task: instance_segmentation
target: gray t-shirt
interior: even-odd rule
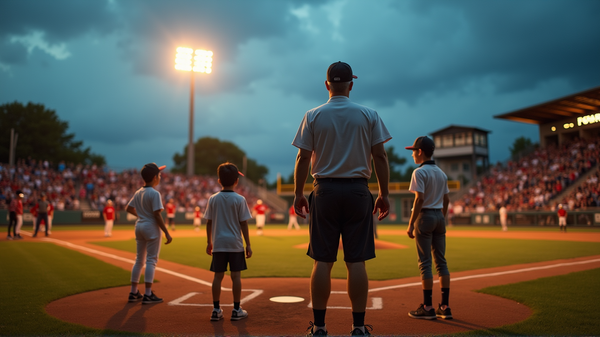
[[[432,161],[429,161],[422,164],[416,169],[413,172],[409,188],[410,191],[423,193],[424,201],[422,208],[439,209],[443,209],[443,196],[449,193],[446,174]]]
[[[242,238],[240,222],[245,221],[251,218],[250,210],[249,210],[246,199],[233,191],[220,191],[209,198],[207,207],[204,216],[205,219],[212,220],[212,232],[213,252],[244,252],[243,238]]]
[[[152,187],[143,187],[137,190],[131,200],[129,201],[128,206],[135,208],[138,215],[138,218],[136,222],[136,226],[158,226],[154,217],[154,213],[155,211],[164,209],[162,202],[160,193]]]
[[[383,122],[375,110],[352,102],[347,96],[333,96],[324,104],[307,112],[306,113],[292,143],[296,147],[313,152],[311,160],[312,168],[312,177],[317,178],[371,178],[371,148],[378,144],[386,142],[392,138]]]

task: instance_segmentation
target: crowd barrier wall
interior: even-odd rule
[[[556,212],[536,211],[530,212],[509,212],[507,216],[507,226],[558,226],[558,216]],[[449,221],[454,225],[467,225],[500,226],[500,218],[498,212],[486,212],[484,213],[474,213],[455,215]],[[567,226],[600,226],[600,209],[596,210],[576,211],[571,211],[567,213]]]
[[[509,212],[507,219],[508,226],[558,226],[558,215],[554,212],[550,212],[541,211],[537,212]],[[55,211],[54,215],[53,224],[103,224],[104,222],[100,211]],[[486,212],[484,213],[474,213],[455,215],[451,217],[450,222],[454,225],[500,226],[500,220],[498,212]],[[578,211],[567,212],[567,225],[583,227],[592,226],[596,226],[600,227],[600,209],[596,210]],[[175,224],[193,224],[193,212],[177,212],[175,219]],[[118,211],[116,224],[135,224],[136,217],[124,211]],[[0,225],[8,225],[8,210],[0,210]],[[31,213],[25,212],[23,218],[25,224],[31,224],[35,221]],[[282,223],[288,220],[287,215],[285,218],[277,219],[271,219],[271,222]],[[379,223],[388,224],[393,223],[388,219]],[[163,211],[163,217],[166,222],[166,213]],[[298,218],[299,222],[306,223],[300,218]],[[248,222],[254,225],[254,220]],[[201,221],[205,224],[206,220]]]

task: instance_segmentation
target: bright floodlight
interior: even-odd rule
[[[195,50],[188,48],[180,47],[176,49],[178,53],[177,53],[175,61],[175,69],[185,71],[192,71],[196,72],[207,73],[207,74],[212,72],[212,58],[213,52],[199,49]],[[193,68],[192,65],[192,58],[193,60]]]

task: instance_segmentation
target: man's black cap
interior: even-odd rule
[[[161,171],[166,168],[166,165],[160,166],[160,168],[157,164],[153,163],[145,164],[141,171],[141,175],[144,180],[144,181],[148,181],[152,180],[154,176],[155,176]]]
[[[410,150],[420,149],[427,153],[428,152],[433,153],[433,152],[435,148],[435,144],[432,139],[426,136],[423,136],[416,138],[413,145],[411,146],[405,147],[405,149]]]
[[[359,78],[355,75],[353,75],[352,69],[349,64],[339,61],[330,65],[327,71],[327,82],[349,82],[353,80]]]

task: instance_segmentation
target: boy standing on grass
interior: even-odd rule
[[[420,166],[413,171],[409,190],[415,194],[415,198],[407,232],[408,236],[412,239],[416,238],[419,266],[421,276],[424,301],[417,310],[407,313],[411,318],[424,319],[436,319],[437,317],[445,319],[452,319],[452,314],[449,305],[450,276],[445,258],[446,238],[446,230],[445,217],[447,213],[449,203],[447,177],[443,171],[431,160],[435,147],[434,141],[425,136],[417,138],[412,146],[405,149],[412,150],[413,161]],[[432,251],[440,281],[442,301],[437,310],[433,309],[432,302],[433,275],[431,270],[432,266]]]
[[[172,239],[164,223],[161,213],[163,209],[160,193],[154,189],[160,182],[161,178],[161,172],[166,166],[159,167],[154,163],[150,163],[145,165],[141,171],[141,175],[146,185],[136,191],[126,208],[127,212],[137,217],[135,231],[137,248],[136,261],[132,269],[131,282],[131,291],[129,295],[129,302],[134,302],[142,300],[143,304],[161,303],[163,299],[156,296],[152,291],[152,286],[161,243],[161,230],[164,232],[167,240],[165,244],[171,243]],[[144,259],[146,264],[145,275],[145,293],[142,297],[138,289],[138,285],[142,269],[144,265]]]
[[[240,307],[241,295],[241,271],[247,269],[245,258],[251,258],[252,252],[249,237],[247,220],[252,218],[245,197],[233,192],[239,181],[239,175],[243,176],[234,164],[226,162],[218,166],[218,181],[223,189],[209,198],[204,217],[207,221],[207,254],[212,256],[210,270],[215,273],[212,285],[212,290],[214,306],[211,316],[211,321],[218,321],[223,319],[223,312],[220,306],[221,285],[228,263],[231,274],[234,307],[231,317],[234,321],[246,318],[249,314]],[[242,239],[242,234],[246,244],[245,250]]]

